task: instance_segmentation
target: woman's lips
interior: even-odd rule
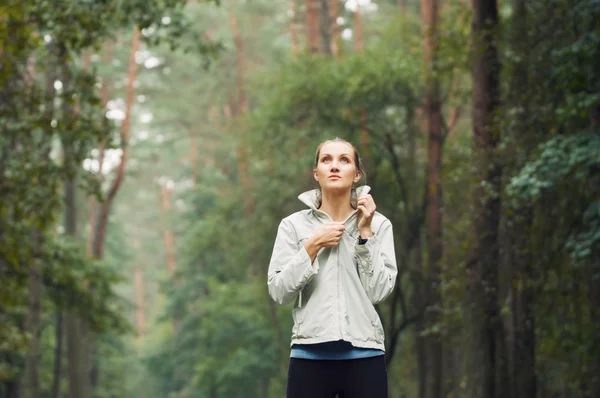
[[[341,177],[337,175],[333,175],[329,176],[329,179],[340,179]]]

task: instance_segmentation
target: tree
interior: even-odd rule
[[[474,0],[472,25],[473,55],[472,77],[473,81],[473,116],[472,120],[473,136],[473,177],[475,181],[472,195],[473,240],[468,267],[471,305],[473,306],[472,325],[474,332],[473,357],[474,361],[471,369],[472,395],[479,397],[500,397],[501,388],[497,383],[497,373],[501,368],[503,336],[498,305],[498,231],[500,219],[500,207],[501,171],[496,152],[499,140],[498,130],[494,123],[494,118],[499,106],[499,62],[496,46],[496,31],[498,24],[498,13],[496,0]]]

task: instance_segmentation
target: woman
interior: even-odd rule
[[[271,297],[280,304],[285,305],[296,299],[287,387],[287,398],[334,398],[337,394],[341,398],[387,398],[387,374],[384,358],[384,334],[382,325],[374,305],[387,297],[394,288],[397,272],[393,240],[392,226],[389,220],[375,211],[376,207],[368,186],[352,188],[364,175],[360,157],[355,147],[345,140],[337,138],[323,143],[317,148],[313,175],[320,188],[300,194],[299,199],[310,208],[284,218],[280,223],[268,271],[268,286]]]

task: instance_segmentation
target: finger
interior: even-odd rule
[[[369,216],[369,212],[366,206],[364,205],[361,205],[357,206],[357,209],[361,211],[362,215],[367,217]]]

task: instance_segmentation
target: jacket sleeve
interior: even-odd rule
[[[366,243],[362,245],[356,244],[355,253],[359,277],[368,297],[373,304],[383,301],[393,290],[396,282],[397,271],[397,267],[394,246],[392,225],[390,221],[386,219],[374,236],[368,239]]]
[[[292,225],[289,220],[284,219],[279,226],[268,270],[268,278],[267,283],[269,293],[273,300],[282,305],[286,305],[295,299],[299,292],[317,273],[319,268],[317,258],[313,264],[306,250],[303,246],[298,249],[298,240]]]

